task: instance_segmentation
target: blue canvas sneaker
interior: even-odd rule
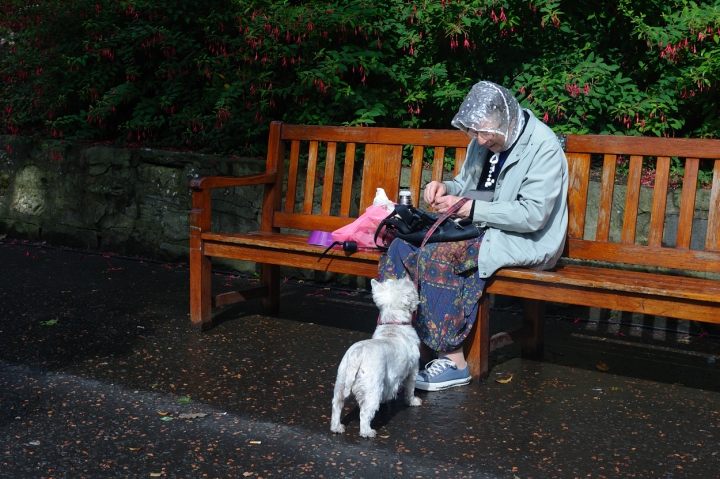
[[[436,391],[458,386],[469,384],[471,382],[471,378],[468,366],[461,370],[458,369],[456,364],[451,360],[447,358],[443,358],[434,360],[427,364],[426,369],[417,375],[415,388],[427,391]]]

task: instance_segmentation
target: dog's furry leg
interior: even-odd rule
[[[412,372],[408,376],[405,381],[405,387],[404,385],[406,403],[410,406],[419,406],[422,404],[422,400],[416,396],[414,394],[416,379],[418,372],[417,365]]]
[[[376,431],[369,426],[379,408],[380,402],[380,395],[376,393],[366,395],[359,401],[360,411],[360,436],[367,438],[372,438],[376,437]]]
[[[332,409],[332,415],[330,428],[333,433],[340,434],[344,432],[345,428],[341,421],[341,415],[345,400],[341,389],[336,386],[333,400]]]
[[[345,394],[346,384],[346,361],[343,359],[338,370],[338,374],[336,379],[332,404],[332,412],[330,429],[334,433],[340,434],[345,431],[345,427],[341,422],[341,416],[346,396]]]

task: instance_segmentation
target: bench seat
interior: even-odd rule
[[[381,253],[377,250],[358,251],[352,254],[345,252],[338,248],[330,249],[323,258],[319,258],[327,247],[307,244],[308,236],[295,234],[273,233],[256,231],[243,234],[226,234],[206,233],[202,235],[204,243],[206,254],[217,257],[242,260],[253,257],[254,261],[285,266],[377,278],[377,266]]]
[[[576,294],[583,295],[583,303],[592,302],[594,307],[608,308],[608,296],[623,298],[624,302],[632,298],[644,298],[643,302],[631,310],[620,308],[627,311],[720,323],[716,308],[720,305],[720,282],[716,280],[625,270],[613,266],[597,267],[569,264],[560,264],[554,269],[545,271],[522,268],[504,268],[488,281],[487,289],[490,293],[514,296],[513,290],[521,286],[522,296],[559,302],[568,301],[569,287],[573,287]],[[202,237],[205,243],[206,255],[231,259],[245,259],[251,251],[260,262],[376,278],[378,261],[381,255],[380,251],[367,249],[352,253],[347,253],[336,247],[329,250],[323,258],[319,257],[327,248],[306,243],[309,236],[295,234],[273,233],[254,231],[242,234],[203,233]],[[678,307],[681,299],[685,303],[707,303],[713,315],[697,319],[695,312]],[[671,310],[658,310],[656,306],[668,303],[674,305]],[[553,294],[552,284],[561,286],[558,294]],[[537,289],[535,295],[530,291]]]
[[[517,296],[517,290],[522,290],[521,296],[535,299],[647,314],[666,316],[682,319],[720,323],[718,312],[720,305],[720,282],[715,280],[624,270],[610,267],[596,267],[567,264],[561,264],[552,270],[542,271],[514,268],[507,268],[498,272],[495,279],[491,279],[488,285],[488,292],[510,296]]]

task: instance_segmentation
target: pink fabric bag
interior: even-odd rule
[[[375,233],[380,222],[390,214],[383,205],[372,205],[367,207],[363,214],[350,224],[332,232],[333,241],[337,241],[341,242],[348,241],[355,241],[358,247],[373,248],[377,248],[374,242]]]

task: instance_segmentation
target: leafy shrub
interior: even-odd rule
[[[269,121],[278,120],[301,123],[445,128],[470,87],[478,80],[491,79],[512,89],[523,104],[559,132],[716,137],[719,127],[717,79],[720,72],[720,2],[629,0],[578,3],[565,0],[451,1],[331,0],[321,1],[221,0],[198,1],[103,0],[6,0],[0,8],[0,111],[2,127],[10,133],[203,149],[219,153],[257,153],[263,150]]]

